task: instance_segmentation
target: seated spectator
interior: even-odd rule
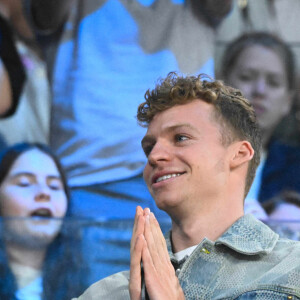
[[[246,205],[252,201],[258,201],[263,202],[273,197],[286,190],[294,190],[300,192],[300,183],[299,179],[300,171],[300,149],[283,142],[274,134],[277,128],[284,117],[288,114],[291,107],[293,98],[295,81],[294,58],[292,53],[288,46],[281,40],[277,37],[268,33],[259,32],[244,35],[233,41],[225,51],[221,67],[221,78],[227,83],[241,90],[245,97],[250,100],[254,107],[262,134],[262,142],[263,150],[261,163],[258,168],[254,182],[245,201]]]
[[[27,300],[37,299],[55,299],[68,300],[82,290],[83,281],[79,279],[79,267],[82,262],[76,244],[76,237],[61,235],[65,230],[63,219],[68,213],[69,192],[61,165],[46,146],[39,144],[30,144],[24,143],[15,145],[5,150],[0,157],[0,212],[2,219],[2,225],[0,249],[0,299],[18,299]]]
[[[167,212],[172,220],[172,231],[164,238],[154,214],[147,208],[137,207],[131,243],[131,259],[130,272],[121,272],[98,282],[88,289],[79,299],[83,300],[96,299],[130,300],[151,299],[175,300],[190,299],[298,299],[300,292],[299,278],[300,266],[300,242],[282,239],[268,227],[250,214],[244,216],[243,203],[254,177],[256,168],[260,161],[261,138],[254,111],[251,105],[239,91],[216,81],[209,82],[198,76],[179,77],[172,73],[165,79],[160,81],[154,90],[148,90],[145,95],[145,101],[139,106],[137,118],[148,129],[142,141],[142,146],[148,161],[144,170],[144,179],[157,206]]]

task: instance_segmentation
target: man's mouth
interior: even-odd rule
[[[159,177],[155,180],[155,184],[156,183],[167,180],[171,178],[177,177],[182,175],[182,173],[175,173],[173,174],[167,174]]]

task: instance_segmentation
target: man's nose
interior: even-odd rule
[[[152,149],[148,157],[149,164],[152,166],[159,164],[159,162],[167,161],[171,159],[172,154],[171,151],[171,147],[165,142],[166,143],[161,142],[157,142]]]

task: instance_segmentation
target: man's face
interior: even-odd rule
[[[276,52],[270,49],[258,45],[254,45],[246,49],[240,54],[227,79],[231,85],[241,90],[244,95],[252,104],[255,110],[258,120],[258,121],[263,133],[272,133],[275,128],[283,116],[287,114],[290,108],[291,99],[288,87],[287,76],[283,62]]]
[[[155,200],[158,207],[165,210],[176,207],[187,202],[189,207],[194,207],[194,204],[199,205],[212,205],[216,195],[221,193],[222,186],[226,185],[226,181],[229,171],[227,162],[229,158],[229,150],[221,142],[220,126],[213,118],[214,106],[198,99],[186,104],[173,107],[156,115],[153,119],[148,128],[147,133],[142,142],[142,146],[147,157],[148,161],[144,171],[144,178],[151,194]]]

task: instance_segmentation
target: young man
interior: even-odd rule
[[[243,214],[243,202],[255,175],[255,171],[260,159],[261,140],[253,108],[239,91],[224,85],[217,81],[207,81],[200,77],[180,77],[170,72],[167,78],[159,83],[154,90],[146,92],[145,101],[138,108],[138,120],[149,128],[141,143],[148,160],[144,173],[144,178],[157,206],[168,213],[172,220],[172,229],[165,241],[155,218],[149,209],[137,208],[131,246],[131,261],[130,272],[122,272],[100,281],[87,290],[79,299],[171,299],[300,299],[300,246],[297,242],[279,239],[277,234],[252,216]]]

